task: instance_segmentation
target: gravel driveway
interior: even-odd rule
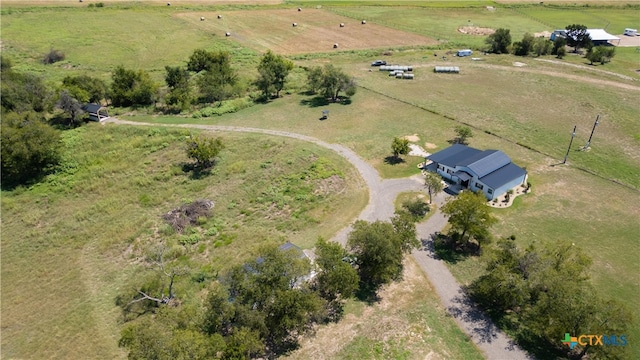
[[[487,359],[506,360],[533,359],[529,355],[512,342],[507,336],[498,329],[486,315],[474,307],[444,263],[433,253],[431,236],[442,230],[448,221],[437,209],[428,220],[417,225],[417,232],[423,247],[414,251],[412,255],[426,275],[440,298],[443,305],[454,318],[460,327],[472,340],[483,353]],[[103,123],[140,126],[160,126],[201,129],[211,131],[259,133],[287,137],[305,141],[333,150],[354,165],[367,185],[369,192],[369,203],[357,218],[369,221],[388,220],[394,213],[394,201],[399,192],[424,190],[422,177],[418,175],[407,178],[382,180],[375,169],[351,150],[341,145],[329,143],[304,135],[284,131],[242,127],[188,124],[175,125],[143,123],[110,118]],[[344,245],[351,227],[347,226],[336,234],[332,239]],[[442,205],[448,196],[443,191],[433,198],[437,204]]]

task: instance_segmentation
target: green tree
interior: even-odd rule
[[[258,78],[256,81],[258,88],[262,91],[265,98],[270,96],[273,91],[275,91],[275,98],[279,97],[279,94],[285,85],[287,76],[294,66],[293,62],[280,55],[275,54],[269,50],[266,54],[264,54],[258,67]]]
[[[207,51],[203,49],[195,49],[189,59],[187,65],[187,69],[193,72],[210,71],[223,72],[231,75],[230,54],[224,51]]]
[[[518,56],[527,56],[533,51],[535,39],[530,33],[525,33],[522,40],[513,44],[514,54]]]
[[[481,192],[475,193],[468,191],[463,191],[456,197],[448,201],[441,209],[442,213],[450,219],[448,221],[451,226],[451,231],[453,235],[454,245],[465,247],[473,240],[477,241],[479,246],[490,239],[489,228],[498,221],[491,213],[490,207],[486,205],[487,199]]]
[[[316,293],[309,290],[307,285],[303,280],[309,275],[311,268],[308,259],[302,258],[296,248],[285,251],[272,246],[260,249],[260,257],[239,267],[235,267],[226,274],[224,281],[228,287],[235,308],[234,327],[236,323],[262,333],[270,350],[278,353],[289,349],[297,344],[297,337],[311,330],[311,325],[321,317],[323,306],[323,301]],[[251,317],[251,313],[258,315]]]
[[[60,93],[56,106],[67,114],[69,118],[69,126],[71,127],[79,125],[83,111],[81,108],[80,102],[70,95],[68,91],[64,90]]]
[[[537,57],[538,56],[547,55],[551,53],[552,45],[552,41],[546,38],[542,37],[539,37],[534,40],[533,49],[533,51]]]
[[[62,84],[63,89],[67,90],[72,97],[83,103],[99,103],[106,98],[108,86],[100,79],[91,77],[86,75],[79,75],[77,76],[67,76],[63,79]]]
[[[467,145],[467,139],[473,137],[473,133],[471,129],[467,126],[456,126],[455,128],[455,132],[457,136],[454,141],[456,143]]]
[[[402,203],[402,209],[410,214],[414,222],[418,222],[429,212],[430,208],[429,204],[424,201],[420,198],[414,198],[414,199],[406,201]]]
[[[192,99],[190,80],[190,73],[185,69],[179,66],[175,67],[167,66],[165,68],[166,72],[165,81],[169,89],[169,93],[166,98],[167,105],[178,105],[182,109],[187,109],[191,103]]]
[[[323,68],[319,66],[315,66],[307,69],[307,84],[310,92],[314,94],[320,90],[322,86],[323,72]]]
[[[46,124],[42,116],[33,112],[26,112],[21,114],[15,113],[4,113],[1,123],[1,161],[2,185],[12,185],[26,183],[32,181],[53,168],[60,160],[62,145],[59,132]]]
[[[151,78],[149,74],[143,70],[136,71],[124,68],[123,66],[118,66],[112,74],[111,95],[111,99],[114,106],[126,106],[149,105],[154,103],[158,86]]]
[[[344,92],[347,97],[350,97],[354,95],[356,91],[356,86],[355,79],[347,75],[346,73],[330,64],[324,66],[322,75],[322,79],[320,87],[325,97],[329,97],[334,102],[338,100],[340,92]]]
[[[206,168],[211,167],[214,163],[216,158],[220,152],[225,147],[220,138],[196,137],[191,136],[187,143],[187,156],[195,161],[195,166],[201,168]]]
[[[615,47],[611,46],[610,47],[606,46],[594,46],[589,49],[585,57],[590,61],[591,66],[595,62],[599,62],[603,65],[611,60],[611,59],[615,54]]]
[[[16,72],[9,66],[5,65],[0,73],[1,95],[0,99],[3,111],[30,112],[28,111],[43,112],[51,110],[53,104],[51,91],[46,85],[41,77],[32,74]]]
[[[402,138],[394,137],[391,146],[394,158],[399,159],[401,154],[402,155],[406,155],[408,154],[410,149],[409,147],[409,143],[408,139]]]
[[[490,46],[489,52],[500,54],[505,54],[509,53],[509,48],[512,42],[511,38],[510,29],[500,28],[495,31],[496,32],[488,36],[485,42]]]
[[[356,221],[348,238],[347,247],[355,257],[361,282],[365,291],[374,292],[382,285],[400,278],[403,270],[403,255],[416,247],[418,242],[415,236],[415,224],[406,216],[399,215],[395,219],[393,224],[388,222],[376,221],[371,223],[361,220]]]
[[[553,42],[553,48],[551,54],[556,56],[561,59],[566,55],[566,39],[563,37],[556,37],[554,41]]]
[[[347,299],[353,296],[358,287],[359,278],[357,272],[350,263],[350,258],[348,253],[339,243],[330,243],[320,237],[316,243],[316,263],[319,269],[319,273],[316,278],[317,289],[321,296],[331,302]]]
[[[590,47],[592,43],[591,39],[587,31],[587,27],[585,25],[577,24],[572,24],[565,27],[567,45],[574,47],[574,52],[578,52],[579,48],[584,47]]]
[[[549,345],[565,352],[573,358],[582,358],[589,352],[589,358],[624,358],[624,349],[613,347],[586,346],[571,353],[567,347],[561,344],[561,338],[557,335],[568,332],[574,334],[624,334],[627,328],[629,312],[623,305],[615,301],[605,300],[599,296],[589,281],[589,267],[592,261],[581,249],[570,243],[563,241],[548,243],[541,247],[534,244],[523,250],[518,248],[512,240],[506,239],[498,242],[496,249],[488,251],[486,258],[486,272],[471,284],[470,291],[475,300],[484,308],[500,319],[500,323],[513,327],[514,331],[529,342],[534,341],[539,344],[540,340],[546,341]]]
[[[441,176],[434,172],[428,171],[425,174],[425,186],[427,189],[429,196],[429,202],[432,203],[432,195],[436,195],[443,190],[442,180]]]

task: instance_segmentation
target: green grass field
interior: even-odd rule
[[[91,125],[65,133],[67,168],[36,186],[2,193],[2,270],[3,358],[122,358],[124,353],[117,346],[121,318],[114,300],[140,268],[139,259],[145,248],[162,241],[171,251],[186,255],[193,272],[221,270],[251,257],[261,244],[291,241],[303,247],[312,246],[318,236],[328,238],[355,217],[366,203],[368,196],[362,189],[358,174],[342,158],[331,152],[306,143],[269,136],[221,134],[227,147],[212,175],[194,179],[182,171],[181,164],[186,161],[183,139],[190,132],[153,128],[140,128]],[[201,228],[217,230],[197,235],[197,244],[182,246],[180,236],[167,231],[160,217],[169,210],[199,198],[215,200],[214,216]],[[181,289],[193,297],[198,286],[187,279],[181,282]],[[301,174],[317,174],[315,180],[300,180]]]
[[[463,122],[474,127],[473,147],[500,149],[529,172],[533,193],[516,199],[514,207],[494,211],[501,221],[494,228],[496,236],[516,235],[519,244],[566,239],[585,249],[594,259],[592,278],[600,292],[625,302],[635,314],[628,338],[640,339],[637,220],[640,216],[640,139],[638,73],[640,54],[633,48],[618,48],[616,57],[608,65],[578,68],[565,64],[585,65],[585,59],[569,55],[559,64],[512,56],[482,56],[484,61],[472,62],[469,58],[440,60],[447,50],[482,46],[484,38],[458,33],[459,26],[512,27],[513,40],[519,40],[524,32],[536,32],[582,21],[617,32],[626,27],[640,27],[636,9],[532,6],[501,7],[492,2],[431,2],[377,1],[389,6],[365,6],[369,1],[301,1],[294,4],[321,6],[338,14],[431,37],[449,40],[437,47],[389,48],[391,55],[383,58],[381,49],[298,55],[293,60],[298,66],[321,65],[330,61],[355,76],[360,86],[350,104],[316,105],[302,90],[305,74],[297,68],[283,98],[219,117],[198,119],[111,111],[124,119],[149,122],[233,125],[287,130],[346,145],[377,168],[383,178],[415,175],[420,158],[408,157],[406,164],[386,165],[392,137],[414,134],[442,150],[454,136],[453,128]],[[224,134],[230,145],[212,178],[191,179],[176,165],[185,160],[180,144],[186,132],[91,125],[65,134],[71,166],[38,186],[2,193],[2,338],[3,358],[116,358],[126,356],[117,346],[120,315],[112,300],[137,270],[131,263],[144,242],[154,240],[161,214],[182,203],[199,197],[216,196],[216,208],[232,245],[203,237],[204,250],[195,245],[186,252],[199,264],[206,260],[215,268],[251,255],[254,242],[290,240],[309,248],[318,234],[329,237],[356,214],[366,200],[366,193],[357,190],[359,178],[339,156],[307,144],[265,136]],[[208,7],[110,6],[103,8],[2,7],[2,53],[12,58],[16,70],[37,72],[54,84],[66,75],[89,74],[109,80],[111,69],[119,64],[150,71],[160,82],[165,65],[182,65],[195,48],[230,50],[238,69],[251,68],[258,62],[258,52],[172,16],[172,11],[214,11]],[[271,186],[282,174],[301,172],[310,153],[329,160],[346,178],[347,194],[309,205],[285,197]],[[375,358],[390,356],[406,357],[405,343],[380,340],[385,335],[366,333],[364,326],[339,354]],[[377,58],[415,65],[415,81],[399,81],[371,69],[368,63]],[[478,258],[471,258],[450,267],[459,280],[466,283],[478,274]],[[39,60],[52,47],[66,52],[66,61],[49,66],[40,65]],[[270,194],[273,203],[283,204],[276,219],[265,219],[264,197],[254,192]],[[573,125],[579,125],[567,166],[551,166],[563,160]],[[576,151],[585,143],[597,114],[602,115],[589,152]],[[459,75],[433,74],[433,66],[444,64],[462,67]],[[629,358],[640,358],[640,346],[631,340]],[[329,120],[319,121],[322,109],[330,110]],[[608,71],[633,78],[628,80],[598,70]],[[495,12],[486,11],[485,5],[498,6]],[[232,10],[258,8],[236,5]],[[179,238],[172,234],[169,240],[175,245]]]

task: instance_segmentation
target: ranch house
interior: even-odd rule
[[[525,183],[528,174],[524,169],[512,163],[510,157],[498,150],[480,150],[460,144],[456,144],[431,155],[426,158],[434,163],[437,173],[443,177],[465,189],[475,191],[482,191],[489,200],[499,197],[511,189]]]

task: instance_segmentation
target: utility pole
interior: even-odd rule
[[[573,140],[576,134],[576,131],[577,125],[575,125],[573,131],[571,135],[571,138],[567,152],[564,158],[563,164],[566,164],[567,159],[570,151]]]
[[[594,124],[589,138],[586,144],[583,148],[583,150],[587,150],[590,146],[591,141],[596,127],[599,123],[599,119],[600,115],[598,114]]]

